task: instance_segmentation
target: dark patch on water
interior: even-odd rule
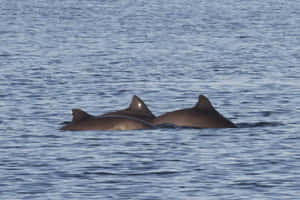
[[[66,121],[59,123],[59,125],[65,125],[70,124],[70,121]]]

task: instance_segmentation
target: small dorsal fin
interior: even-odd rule
[[[131,104],[130,105],[127,109],[128,111],[139,112],[144,112],[142,113],[148,114],[154,117],[155,117],[152,113],[148,108],[146,105],[138,96],[134,95],[132,98]]]
[[[203,95],[199,95],[197,104],[196,104],[194,108],[198,109],[209,110],[215,110],[211,103],[207,97]]]
[[[90,115],[86,112],[80,109],[72,109],[72,113],[73,119],[72,117],[72,122],[76,122],[79,121],[92,117],[91,115]]]

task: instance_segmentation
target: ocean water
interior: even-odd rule
[[[248,1],[236,0],[221,1],[217,0],[192,1],[182,0],[165,1],[103,0],[74,0],[54,1],[38,0],[16,1],[0,0],[0,195],[1,199],[133,199],[137,200],[194,199],[216,200],[225,199],[300,199],[300,55],[300,2],[290,0],[252,0]],[[164,128],[149,130],[119,131],[84,131],[78,132],[60,131],[61,122],[71,120],[71,108],[79,108],[96,115],[115,110],[127,108],[133,95],[138,95],[157,116],[168,111],[194,106],[200,94],[206,95],[218,111],[238,125],[238,129],[204,129]]]

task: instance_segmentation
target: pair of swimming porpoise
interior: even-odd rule
[[[213,107],[208,98],[203,95],[199,95],[197,104],[193,107],[166,113],[157,117],[151,112],[143,101],[134,94],[130,105],[127,109],[111,112],[98,116],[91,115],[80,109],[72,109],[72,113],[73,117],[71,122],[68,122],[60,129],[65,130],[79,131],[77,130],[122,130],[145,129],[151,129],[158,125],[171,124],[176,126],[196,128],[234,128],[237,126],[222,115]]]

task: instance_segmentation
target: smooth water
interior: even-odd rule
[[[147,200],[166,199],[204,199],[208,200],[231,199],[299,199],[300,195],[300,83],[300,5],[299,1],[271,0],[186,1],[178,0],[171,1],[95,0],[84,1],[76,0],[54,1],[39,0],[17,1],[0,0],[0,184],[0,199],[143,199]],[[134,94],[140,96],[156,116],[168,111],[194,106],[200,94],[207,95],[217,110],[241,127],[236,129],[201,129],[165,128],[150,130],[118,131],[84,131],[80,132],[58,131],[61,122],[71,120],[71,108],[79,108],[96,115],[115,110],[126,108]]]

